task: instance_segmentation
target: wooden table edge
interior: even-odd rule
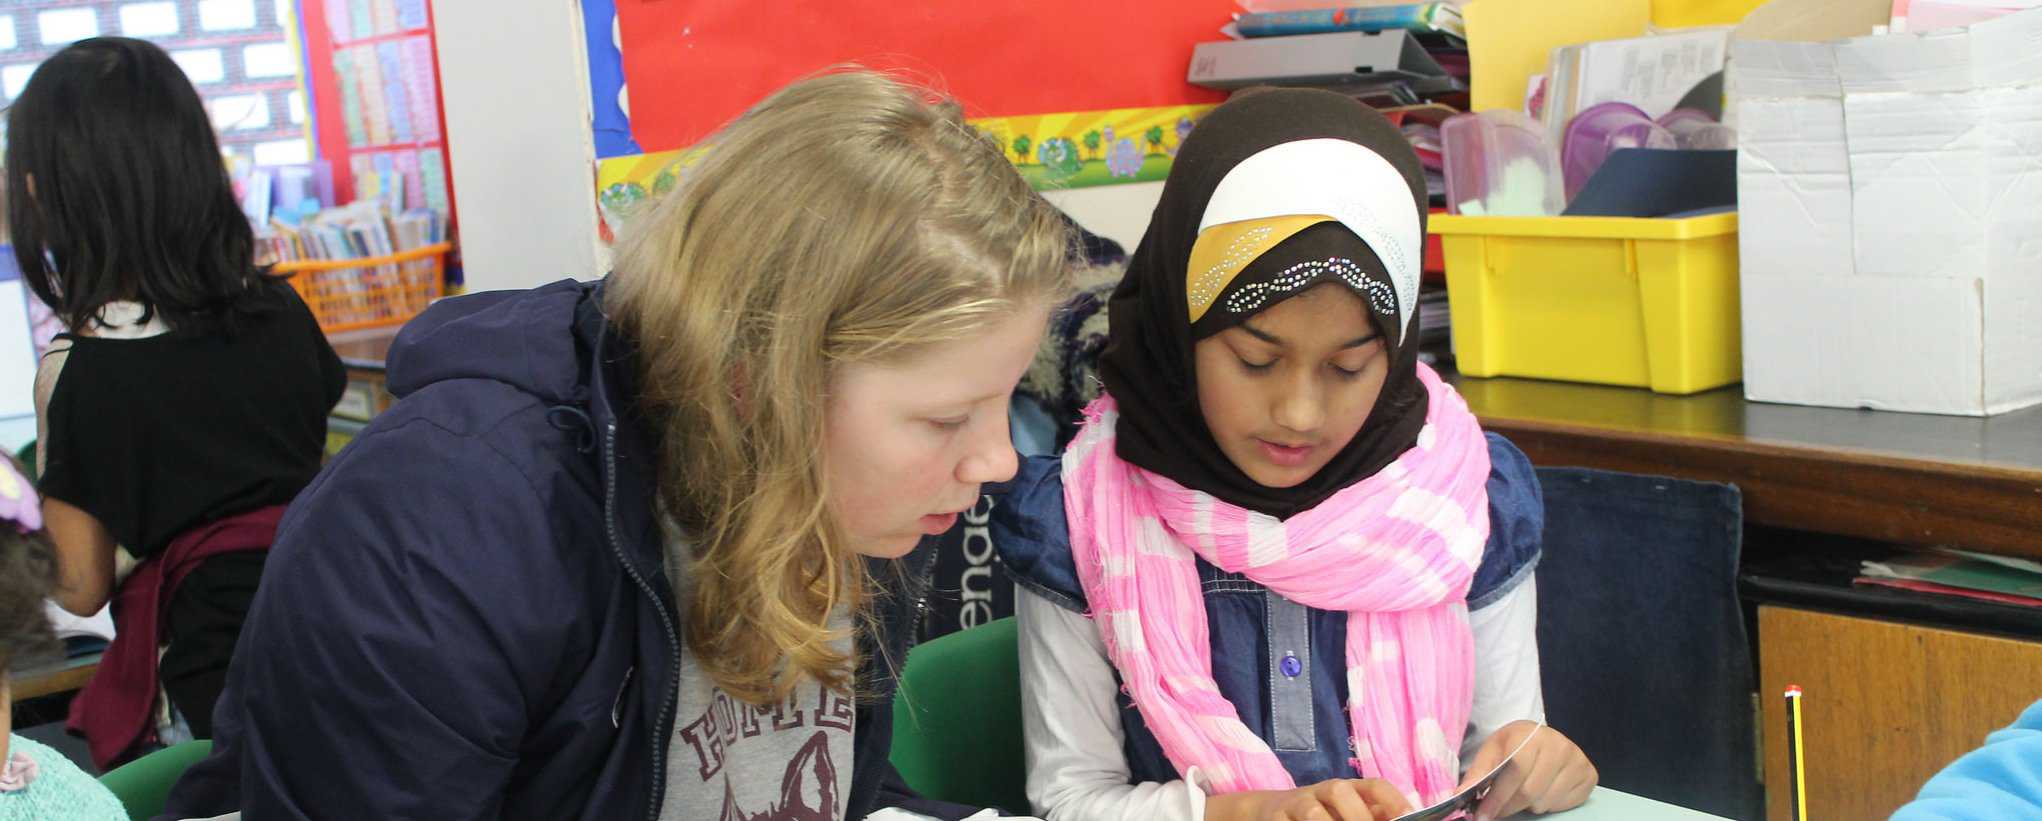
[[[1485,428],[1507,436],[1541,467],[1576,466],[1733,484],[1743,490],[1747,520],[1757,524],[1920,545],[1947,545],[2042,558],[2042,472],[1997,464],[1938,461],[1867,450],[1794,445],[1699,433],[1672,435],[1478,413]]]
[[[50,671],[25,670],[10,673],[11,696],[16,703],[33,698],[79,690],[87,684],[96,672],[98,662],[94,662]]]

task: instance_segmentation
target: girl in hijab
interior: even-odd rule
[[[1420,163],[1396,127],[1344,95],[1308,90],[1269,90],[1237,96],[1211,113],[1181,148],[1149,228],[1110,304],[1110,338],[1099,368],[1104,390],[1061,460],[1031,460],[1008,492],[996,541],[1017,580],[1028,797],[1050,821],[1388,819],[1444,798],[1516,751],[1475,817],[1566,810],[1586,801],[1597,772],[1571,740],[1542,724],[1533,576],[1543,505],[1529,462],[1507,441],[1484,433],[1460,396],[1418,360],[1416,309],[1426,194]]]

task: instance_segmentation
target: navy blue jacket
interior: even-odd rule
[[[631,353],[600,312],[600,286],[568,281],[525,292],[486,293],[439,302],[404,329],[390,353],[389,385],[403,399],[369,425],[297,499],[281,526],[216,714],[216,751],[179,782],[166,809],[170,818],[208,817],[238,809],[249,819],[656,819],[675,709],[681,630],[653,510],[655,461],[649,432],[636,419]],[[848,819],[883,806],[905,806],[947,818],[964,813],[911,798],[888,761],[894,663],[905,656],[933,554],[927,541],[908,558],[882,602],[876,639],[865,643]]]
[[[1347,613],[1310,608],[1283,598],[1245,576],[1224,572],[1201,559],[1197,562],[1211,641],[1214,679],[1246,725],[1260,735],[1300,785],[1361,776],[1351,764],[1345,648]],[[1006,486],[991,515],[992,540],[1016,582],[1069,610],[1087,612],[1070,551],[1059,461],[1051,456],[1026,459],[1017,478]],[[1534,471],[1524,455],[1500,435],[1487,434],[1492,467],[1487,485],[1492,529],[1468,595],[1470,610],[1494,603],[1531,575],[1539,558],[1544,519],[1543,499]],[[1180,777],[1124,691],[1118,694],[1132,783],[1172,781]]]

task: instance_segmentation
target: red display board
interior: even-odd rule
[[[972,118],[1089,110],[1171,106],[1218,102],[1224,95],[1185,83],[1193,43],[1215,39],[1239,6],[1232,0],[1036,0],[1024,3],[833,0],[826,2],[764,3],[735,0],[616,0],[632,135],[647,153],[691,145],[776,88],[842,62],[903,71],[960,99]]]

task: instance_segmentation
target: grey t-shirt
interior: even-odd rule
[[[844,821],[850,785],[855,707],[854,696],[829,691],[813,680],[804,680],[784,703],[758,708],[733,698],[717,687],[696,662],[691,649],[683,648],[676,719],[669,742],[665,794],[659,821]],[[679,570],[686,567],[688,547],[668,522],[668,569],[683,612],[692,588]],[[838,627],[848,626],[849,617],[840,612],[832,619]]]

